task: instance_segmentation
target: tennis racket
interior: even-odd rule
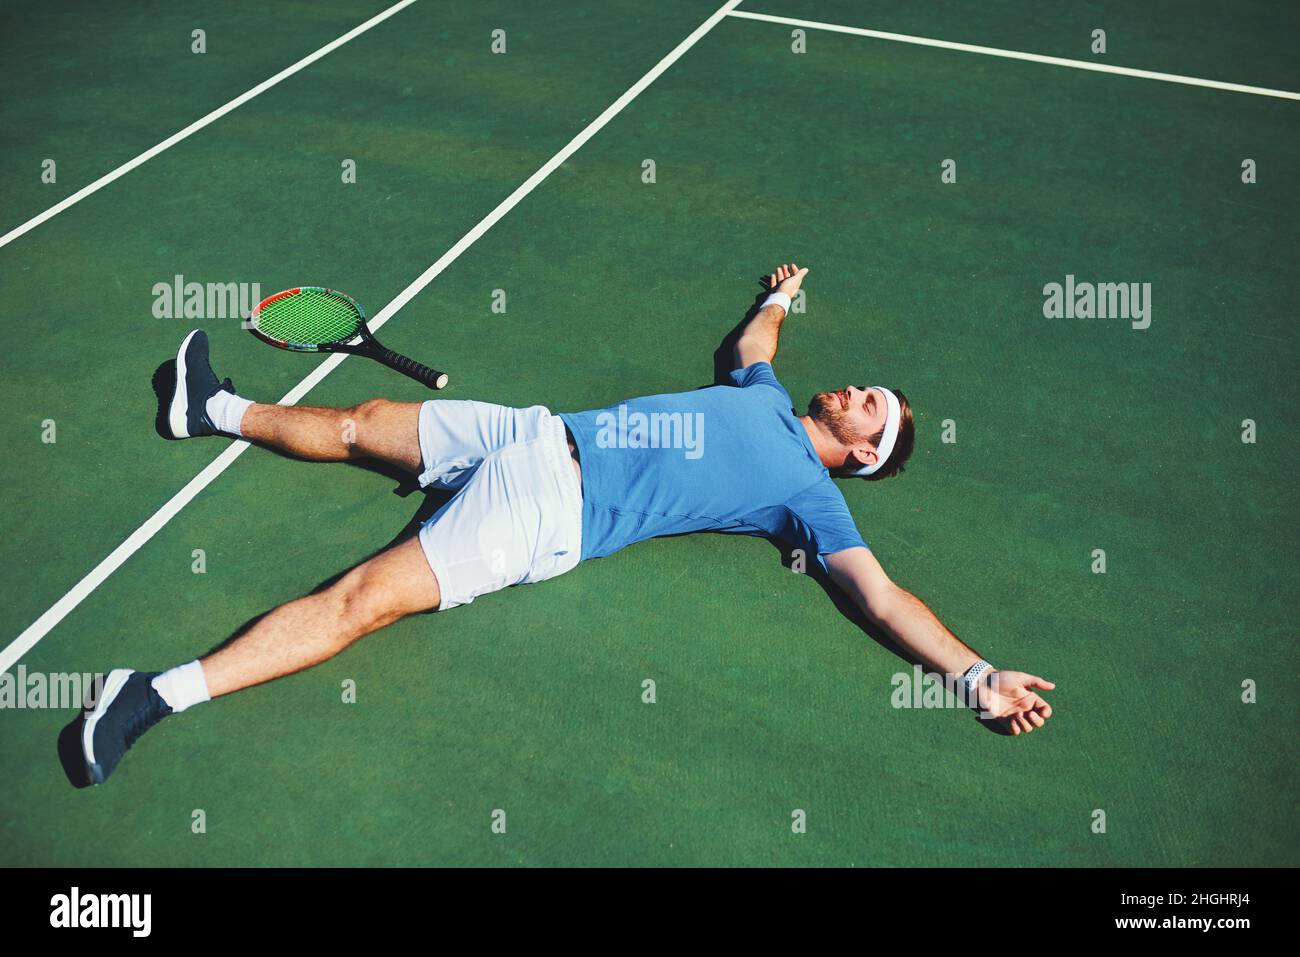
[[[388,349],[378,342],[367,326],[364,312],[354,299],[342,292],[324,287],[297,287],[277,293],[262,300],[252,311],[248,328],[260,339],[278,348],[303,353],[342,352],[369,357],[434,389],[443,389],[449,380],[447,375]]]

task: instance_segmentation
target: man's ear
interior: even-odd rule
[[[845,465],[851,469],[858,467],[874,465],[880,459],[876,450],[872,445],[863,445],[848,452]]]

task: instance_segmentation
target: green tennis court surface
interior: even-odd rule
[[[144,737],[104,788],[72,789],[55,752],[73,710],[0,710],[0,863],[19,865],[451,864],[1293,866],[1300,862],[1297,822],[1296,494],[1297,108],[1291,101],[807,29],[805,53],[792,53],[791,25],[727,16],[425,287],[382,330],[384,345],[451,373],[447,396],[570,411],[711,382],[714,350],[751,304],[757,275],[792,259],[809,267],[807,312],[788,318],[775,368],[795,399],[864,379],[904,388],[918,413],[918,451],[901,478],[840,486],[883,566],[990,661],[1057,681],[1043,732],[1013,739],[986,731],[967,710],[893,708],[891,676],[911,668],[766,541],[714,534],[650,541],[551,581],[398,623],[315,669],[187,712]],[[249,397],[278,401],[320,361],[266,348],[232,319],[156,318],[154,285],[174,280],[338,287],[375,315],[714,12],[718,3],[437,4],[420,0],[0,248],[3,389],[0,649],[10,644],[227,447],[223,440],[166,443],[155,434],[151,375],[196,324],[210,333],[215,367]],[[381,2],[130,6],[16,0],[0,16],[6,83],[0,109],[0,232],[7,232],[386,8]],[[393,540],[425,502],[372,469],[293,462],[250,448],[20,657],[29,674],[164,668],[205,653],[254,616],[315,586]],[[1297,90],[1294,8],[1265,2],[924,4],[749,0],[738,9],[1285,90]],[[1076,281],[1151,283],[1149,329],[1121,319],[1044,319],[1043,286]],[[308,393],[311,405],[429,397],[427,389],[371,361],[349,358]],[[1089,52],[1094,28],[1107,30],[1107,54]],[[506,30],[507,53],[491,53],[492,30]]]

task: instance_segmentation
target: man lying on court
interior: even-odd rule
[[[191,331],[180,347],[168,425],[174,437],[239,436],[298,458],[327,462],[371,457],[417,474],[421,485],[457,490],[415,535],[347,572],[326,589],[281,605],[215,653],[160,673],[113,670],[82,728],[82,746],[90,779],[102,784],[138,737],[161,718],[201,702],[308,668],[339,653],[358,639],[416,611],[452,609],[510,585],[539,582],[654,536],[706,530],[775,536],[817,556],[832,580],[914,657],[951,680],[953,688],[1015,735],[1042,726],[1052,710],[1034,689],[1051,690],[1054,684],[1027,673],[996,670],[950,632],[920,600],[891,581],[861,537],[833,477],[888,477],[901,471],[914,443],[911,408],[898,390],[853,387],[815,394],[805,415],[797,417],[772,368],[782,322],[807,270],[785,265],[769,277],[772,293],[742,331],[735,347],[734,385],[626,400],[617,408],[556,415],[541,406],[520,409],[460,399],[401,403],[377,399],[338,409],[257,404],[240,397],[211,371],[205,333]],[[696,424],[692,446],[671,448],[620,431],[658,415],[653,421]]]

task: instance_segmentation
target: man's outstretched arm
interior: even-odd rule
[[[778,303],[769,303],[760,309],[746,325],[735,345],[735,360],[737,368],[744,368],[758,362],[771,362],[777,352],[780,327],[786,316],[786,308]],[[791,300],[797,293],[808,271],[791,264],[782,266],[768,278],[768,286],[772,293],[782,293]]]
[[[869,549],[858,547],[834,553],[826,558],[831,579],[850,596],[866,615],[886,629],[896,642],[933,670],[945,675],[963,675],[982,658],[948,629],[919,598],[892,582]],[[1015,735],[1042,726],[1052,713],[1050,705],[1033,690],[1052,690],[1056,685],[1039,677],[1021,672],[999,671],[992,668],[980,675],[978,700],[981,710],[996,718]]]

